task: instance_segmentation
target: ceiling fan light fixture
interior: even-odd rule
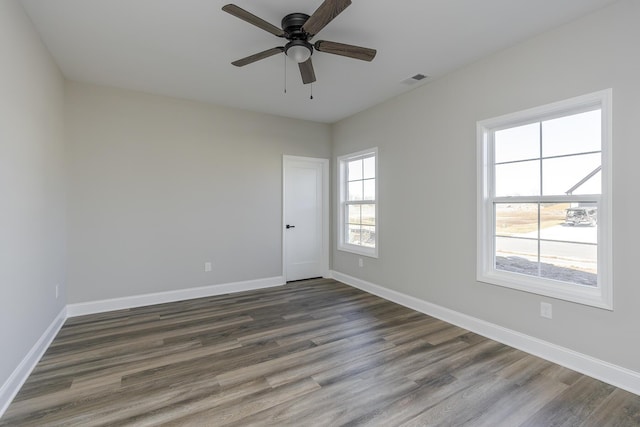
[[[311,57],[313,48],[309,43],[302,40],[293,40],[285,45],[285,54],[296,62],[299,63],[304,63]]]

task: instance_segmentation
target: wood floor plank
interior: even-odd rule
[[[531,427],[543,425],[568,426],[579,425],[580,422],[587,422],[596,408],[606,400],[608,396],[616,389],[612,386],[591,378],[584,376],[579,379],[576,383],[567,389],[555,399],[546,405],[534,414],[521,425],[524,427]]]
[[[314,425],[337,426],[346,424],[368,412],[372,408],[389,399],[395,399],[399,396],[417,388],[417,384],[407,378],[398,376],[394,372],[365,379],[358,377],[349,377],[339,382],[335,382],[316,391],[309,396],[299,397],[256,414],[242,418],[232,425],[236,426],[255,425]]]
[[[501,395],[510,393],[513,388],[513,384],[496,376],[481,377],[483,380],[470,384],[466,382],[466,386],[449,396],[412,419],[399,425],[406,427],[413,427],[429,425],[440,426],[462,426],[478,418],[490,407],[491,403],[496,395]]]
[[[216,426],[231,425],[241,420],[244,420],[256,414],[295,399],[305,399],[307,394],[311,393],[321,388],[316,382],[310,379],[302,379],[302,380],[285,384],[281,386],[264,390],[254,394],[245,396],[240,400],[229,405],[219,405],[214,408],[208,408],[207,410],[193,413],[167,424],[169,426],[173,425],[177,426],[188,425],[209,425]],[[240,424],[246,424],[246,420]]]
[[[640,401],[636,395],[620,389],[616,389],[595,409],[593,414],[588,421],[589,426],[598,426],[625,427],[640,426]]]
[[[511,383],[516,386],[511,388],[509,393],[501,393],[495,396],[493,400],[488,403],[487,409],[478,416],[469,421],[465,425],[477,427],[512,426],[520,426],[526,421],[530,414],[538,412],[568,388],[568,386],[550,378],[540,375],[533,375],[518,383]]]
[[[313,279],[279,287],[122,310],[68,319],[2,418],[0,426],[155,426],[159,425],[232,426],[262,425],[325,426],[424,426],[640,426],[640,397],[515,349],[329,279]]]

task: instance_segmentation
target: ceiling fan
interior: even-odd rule
[[[314,51],[333,54],[366,61],[372,61],[376,54],[376,50],[368,48],[335,42],[320,40],[312,44],[310,40],[351,4],[351,0],[325,0],[311,16],[303,13],[291,13],[282,18],[281,29],[233,4],[226,4],[221,10],[288,41],[284,46],[275,47],[232,62],[236,66],[241,67],[283,52],[298,63],[303,83],[307,84],[315,82],[316,78],[311,58]]]

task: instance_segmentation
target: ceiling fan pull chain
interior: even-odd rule
[[[313,100],[313,83],[311,83],[310,86],[310,99]]]
[[[286,95],[287,91],[287,58],[285,54],[284,57],[284,92]]]

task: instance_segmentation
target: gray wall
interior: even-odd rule
[[[640,322],[640,283],[637,270],[640,236],[637,216],[640,206],[637,184],[640,180],[640,150],[638,120],[640,116],[640,60],[637,49],[640,38],[640,2],[633,0],[624,1],[487,58],[406,94],[336,124],[333,129],[334,157],[373,146],[379,146],[380,259],[365,258],[365,266],[358,269],[356,256],[333,249],[333,269],[380,285],[577,351],[640,372],[640,344],[637,339]],[[614,107],[613,178],[614,312],[603,310],[476,282],[476,121],[604,89],[613,88]],[[539,315],[539,301],[552,301],[554,320],[541,319]]]
[[[65,238],[65,193],[63,121],[63,78],[19,4],[12,0],[2,0],[0,4],[0,149],[0,343],[0,385],[4,383],[65,305]],[[60,285],[60,296],[55,298],[55,284]]]
[[[282,154],[330,158],[330,126],[121,90],[76,83],[66,83],[66,119],[70,170],[69,237],[69,304],[277,276],[282,276],[281,238],[282,206]],[[207,260],[213,264],[212,272],[204,273],[204,264]]]

